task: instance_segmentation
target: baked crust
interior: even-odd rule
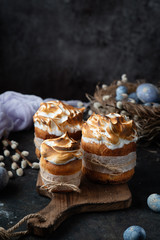
[[[61,165],[57,165],[50,162],[46,160],[41,156],[40,162],[40,166],[45,170],[49,172],[50,174],[57,175],[71,175],[81,170],[82,166],[82,161],[81,159],[77,159],[65,164]]]
[[[131,152],[137,151],[136,150],[136,143],[134,142],[129,143],[124,145],[123,148],[112,149],[106,148],[108,147],[104,144],[99,144],[92,142],[93,143],[88,142],[84,142],[82,138],[81,142],[81,146],[84,151],[94,154],[102,156],[123,156],[127,155]]]
[[[57,136],[53,134],[49,134],[47,131],[43,131],[43,130],[36,127],[35,128],[35,136],[37,137],[46,140],[44,139],[48,139],[57,138],[61,136]],[[78,130],[77,132],[73,132],[73,133],[68,132],[68,135],[69,137],[74,139],[75,140],[80,140],[81,138],[81,131]]]
[[[37,148],[35,148],[35,153],[38,159],[40,159],[41,154],[40,156],[40,150]]]
[[[36,127],[34,128],[35,134],[36,137],[46,140],[44,139],[47,139],[55,138],[60,137],[53,134],[49,134],[47,131],[43,131],[43,130]]]
[[[87,177],[93,181],[106,184],[107,183],[115,184],[119,184],[127,182],[131,179],[134,174],[134,168],[124,173],[111,175],[111,174],[102,173],[91,170],[83,166],[82,169],[82,173],[87,176]]]

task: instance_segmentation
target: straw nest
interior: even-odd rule
[[[86,95],[90,102],[90,108],[94,113],[105,115],[109,113],[119,113],[119,114],[128,116],[128,118],[134,120],[135,123],[137,127],[138,137],[138,143],[142,142],[147,145],[154,141],[158,143],[156,139],[160,136],[160,107],[150,106],[144,106],[144,105],[131,102],[127,102],[124,98],[124,100],[120,102],[116,102],[115,98],[116,94],[116,89],[119,84],[120,81],[114,81],[110,86],[105,85],[99,86],[98,84],[95,91],[94,96],[93,96],[86,94]],[[135,83],[126,82],[122,84],[128,88],[128,94],[132,92],[135,92],[138,85],[142,83],[142,81],[138,81]]]

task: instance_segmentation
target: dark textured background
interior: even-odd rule
[[[160,70],[159,66],[160,58],[160,0],[133,0],[135,1],[121,0],[117,1],[113,0],[46,0],[0,0],[0,93],[9,90],[19,91],[23,93],[34,94],[44,97],[52,97],[60,99],[78,99],[86,100],[85,93],[93,93],[97,82],[103,82],[110,83],[112,80],[120,78],[121,74],[127,73],[130,81],[134,81],[138,78],[144,78],[149,82],[156,82],[160,80]]]

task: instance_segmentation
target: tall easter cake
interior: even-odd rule
[[[128,119],[124,116],[115,113],[114,113],[103,116],[96,114],[91,115],[89,119],[83,124],[82,131],[82,135],[81,144],[83,151],[82,171],[86,176],[95,181],[105,183],[109,182],[114,184],[126,182],[133,176],[134,172],[134,168],[136,164],[136,146],[137,134],[135,125],[133,121]]]
[[[69,136],[70,137],[76,140],[80,140],[81,136],[81,131],[83,120],[82,121],[83,116],[83,112],[85,108],[76,108],[57,100],[55,101],[43,102],[38,110],[33,117],[35,132],[35,136],[34,140],[36,148],[36,154],[39,159],[40,155],[40,146],[43,140],[48,139],[56,138],[63,135],[63,134],[67,132]]]

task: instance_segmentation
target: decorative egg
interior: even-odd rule
[[[160,94],[159,90],[155,85],[148,83],[144,83],[140,85],[137,88],[136,92],[138,97],[143,103],[154,102],[159,102],[160,100]]]
[[[153,193],[155,194],[151,194],[147,199],[147,201],[148,207],[152,210],[156,212],[160,212],[160,194],[159,194]]]
[[[136,92],[133,92],[129,94],[128,97],[129,98],[134,99],[137,104],[139,101],[139,97],[138,99]]]
[[[125,98],[120,94],[116,95],[116,101],[121,101]]]
[[[117,86],[116,93],[117,96],[123,94],[123,93],[127,93],[128,91],[127,87],[122,85],[118,87]]]
[[[125,230],[123,234],[123,239],[126,240],[145,240],[146,238],[146,233],[144,229],[142,227],[138,226],[131,226]]]
[[[145,103],[142,105],[147,106],[152,106],[152,104],[150,103]]]
[[[6,169],[2,167],[0,167],[0,191],[7,185],[9,178],[8,173]]]

